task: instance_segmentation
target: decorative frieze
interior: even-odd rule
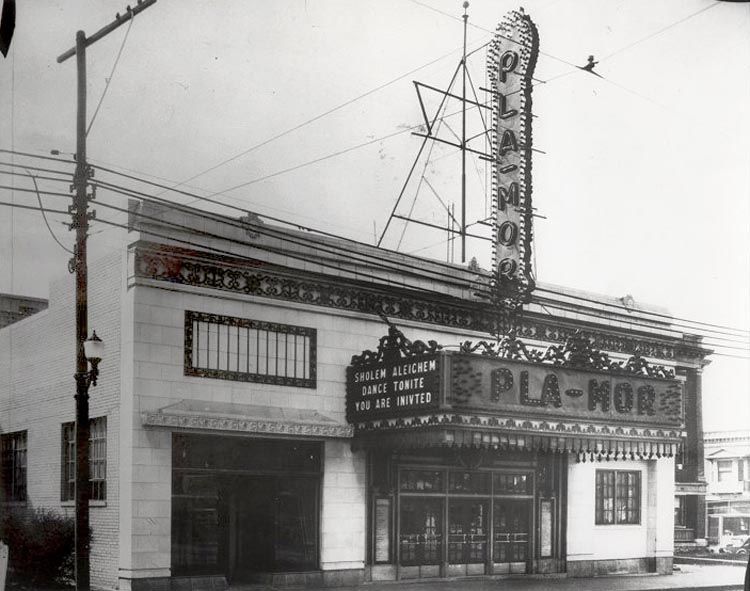
[[[158,412],[143,413],[142,418],[144,426],[167,428],[171,430],[229,431],[259,434],[293,436],[348,438],[352,437],[353,430],[352,425],[312,423],[304,423],[287,420],[281,421],[240,417],[236,418],[189,415],[181,415]]]
[[[250,260],[241,262],[223,257],[196,259],[195,253],[160,245],[140,245],[135,250],[135,275],[139,277],[177,284],[208,288],[338,309],[386,316],[395,319],[427,323],[459,329],[496,334],[502,320],[489,303],[444,297],[444,301],[415,297],[414,292],[395,288],[388,289],[344,279],[321,276],[305,279],[290,274],[300,272]],[[703,349],[651,337],[631,336],[577,327],[552,318],[542,320],[528,315],[518,319],[515,333],[518,338],[549,343],[563,343],[579,331],[580,336],[595,342],[600,349],[613,353],[636,354],[661,360],[696,362],[706,354]]]

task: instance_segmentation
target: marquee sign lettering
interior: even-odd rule
[[[568,418],[620,422],[657,424],[674,427],[683,423],[681,384],[678,380],[637,375],[621,375],[611,372],[563,368],[548,364],[525,362],[454,353],[450,358],[446,404],[454,409],[475,410],[484,413],[509,413],[518,415],[553,416],[560,419]]]
[[[538,54],[538,35],[536,27],[528,16],[521,11],[511,11],[500,24],[489,50],[487,67],[493,104],[491,138],[492,149],[493,247],[493,289],[497,300],[510,310],[529,300],[534,284],[531,274],[532,210],[531,205],[531,147],[532,143],[531,122],[531,98],[532,78]]]
[[[440,374],[442,366],[442,357],[439,353],[395,360],[375,362],[359,367],[349,367],[347,373],[347,418],[351,423],[389,417],[419,414],[438,408],[440,401]]]
[[[412,357],[354,365],[347,368],[347,420],[352,423],[361,423],[388,418],[423,416],[439,412],[469,412],[474,414],[598,421],[678,427],[683,424],[681,383],[674,379],[560,367],[550,364],[508,360],[476,354],[442,351]]]

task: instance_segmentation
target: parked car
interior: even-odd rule
[[[739,555],[748,555],[750,552],[750,537],[747,537],[743,543],[737,546],[729,545],[726,548],[726,552],[729,553]]]
[[[732,554],[738,554],[740,549],[743,549],[743,553],[747,555],[749,546],[747,544],[750,539],[750,536],[746,535],[725,534],[720,540],[718,544],[708,546],[708,551],[712,553],[723,554],[727,553]]]

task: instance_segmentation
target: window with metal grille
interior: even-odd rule
[[[0,436],[1,460],[1,479],[3,490],[3,499],[7,502],[25,502],[27,498],[27,431],[20,431]]]
[[[640,524],[641,488],[640,471],[596,470],[595,501],[595,523],[599,525],[620,524]]]
[[[316,329],[192,311],[185,311],[185,375],[312,388],[316,388]]]
[[[106,417],[90,419],[89,428],[89,460],[90,472],[91,500],[106,500],[106,463],[107,429]],[[74,500],[75,496],[76,468],[76,449],[75,422],[62,424],[62,470],[61,499],[65,501]]]

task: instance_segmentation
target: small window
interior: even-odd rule
[[[312,388],[316,388],[316,329],[191,311],[185,311],[185,375]]]
[[[8,502],[25,502],[27,498],[27,431],[22,431],[0,435],[1,457],[1,478],[4,500]]]
[[[107,429],[106,416],[89,420],[89,448],[90,484],[91,488],[90,499],[103,501],[107,499],[106,480]],[[61,500],[66,501],[75,500],[76,464],[76,449],[75,422],[62,424],[62,467]]]
[[[733,479],[733,464],[732,460],[717,460],[717,478],[719,482],[725,482],[729,481]]]
[[[444,492],[444,487],[443,472],[435,470],[410,470],[401,470],[400,485],[400,490],[407,492],[422,492],[429,493]]]
[[[641,487],[641,472],[635,471],[596,470],[595,524],[600,525],[623,524],[640,524]]]

